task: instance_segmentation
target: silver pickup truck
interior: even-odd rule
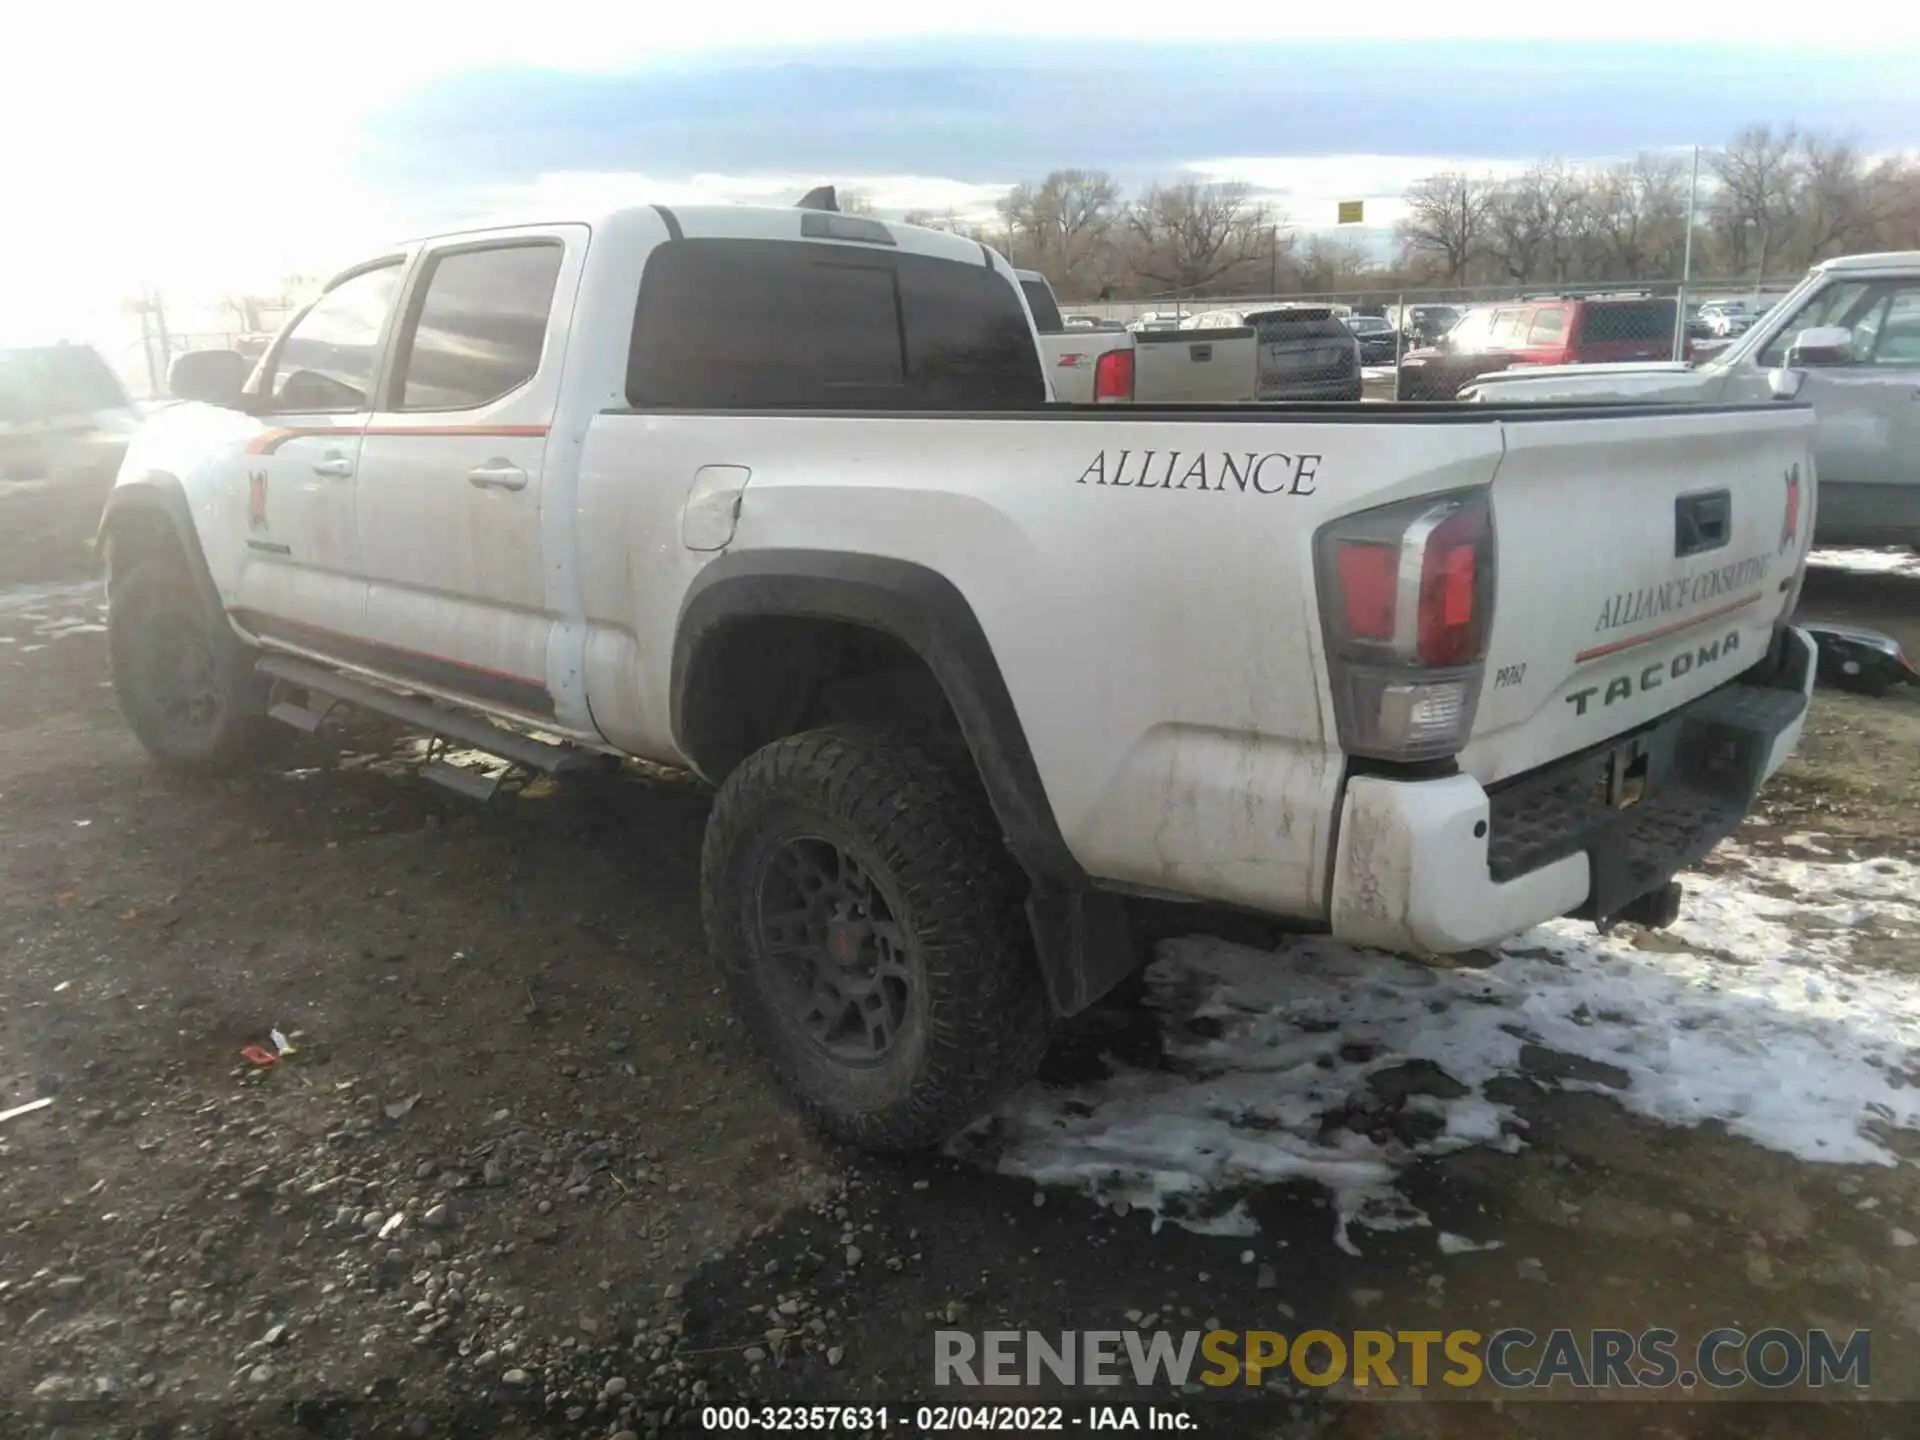
[[[1189,329],[1114,331],[1067,326],[1048,280],[1037,271],[1015,271],[1031,312],[1056,399],[1064,403],[1243,403],[1255,400],[1258,381],[1256,331],[1249,326],[1237,324],[1197,331]]]
[[[1817,418],[1813,449],[1819,482],[1815,541],[1827,545],[1910,545],[1920,549],[1920,250],[1840,257],[1814,266],[1804,281],[1726,349],[1701,364],[1660,363],[1519,369],[1485,375],[1461,391],[1459,399],[1497,404],[1611,402],[1735,403],[1789,397],[1813,404]]]

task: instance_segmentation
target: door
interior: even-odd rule
[[[1920,529],[1920,279],[1844,281],[1828,286],[1808,301],[1756,359],[1761,369],[1784,362],[1785,354],[1800,331],[1819,326],[1841,326],[1853,333],[1847,360],[1806,369],[1800,398],[1814,405],[1817,417],[1814,446],[1820,487],[1816,525],[1823,544],[1907,543]]]
[[[392,256],[340,279],[294,323],[271,352],[258,391],[265,399],[257,413],[262,427],[238,461],[245,468],[246,538],[235,590],[241,622],[253,632],[329,654],[338,653],[342,637],[358,637],[365,617],[365,585],[355,509],[354,479],[379,364],[404,269],[404,259]]]
[[[568,319],[586,241],[585,227],[571,226],[450,242],[422,253],[401,317],[383,407],[371,417],[362,444],[355,499],[361,551],[368,583],[367,636],[375,648],[378,669],[506,711],[543,719],[554,713],[548,678],[548,643],[567,592],[549,568],[565,564],[569,515],[547,513],[548,430],[557,402]],[[543,539],[543,519],[556,522],[553,542]]]

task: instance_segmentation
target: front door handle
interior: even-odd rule
[[[353,473],[353,464],[347,457],[335,450],[327,453],[313,463],[312,470],[314,474],[322,477],[335,479],[350,478]]]
[[[528,483],[529,476],[522,468],[506,460],[497,458],[469,471],[468,476],[469,482],[477,488],[516,491],[524,489]]]

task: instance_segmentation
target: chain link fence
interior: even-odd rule
[[[1449,288],[1360,288],[1314,294],[1150,297],[1126,301],[1061,303],[1068,329],[1095,331],[1125,328],[1148,338],[1154,350],[1183,343],[1175,334],[1188,334],[1189,366],[1239,363],[1233,329],[1253,329],[1254,398],[1261,400],[1449,400],[1475,376],[1515,365],[1556,365],[1706,358],[1734,340],[1797,282],[1798,276],[1774,279],[1704,278],[1685,283],[1685,321],[1680,314],[1682,283],[1677,279],[1627,283],[1496,285]]]

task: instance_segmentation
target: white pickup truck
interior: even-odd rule
[[[1674,362],[1519,369],[1484,375],[1459,393],[1464,400],[1499,404],[1764,401],[1771,395],[1793,395],[1814,407],[1817,417],[1813,446],[1821,483],[1817,543],[1828,545],[1920,545],[1920,251],[1855,255],[1823,262],[1725,350],[1697,366]]]
[[[1239,403],[1257,399],[1258,347],[1256,329],[1238,323],[1197,330],[1109,330],[1066,326],[1049,281],[1038,271],[1020,270],[1015,272],[1034,318],[1044,362],[1057,400],[1063,403],[1142,404]]]
[[[1053,403],[1028,310],[1006,260],[956,236],[811,210],[655,207],[418,240],[365,257],[288,324],[242,389],[228,356],[182,365],[171,405],[134,440],[103,517],[113,681],[132,730],[162,763],[199,770],[243,764],[272,718],[312,730],[336,703],[369,708],[543,772],[639,757],[691,768],[717,786],[703,856],[704,914],[719,969],[769,1064],[814,1122],[847,1141],[895,1149],[940,1141],[1033,1071],[1055,1017],[1084,1009],[1140,964],[1124,901],[1138,895],[1260,908],[1363,945],[1445,952],[1488,944],[1553,916],[1666,923],[1679,900],[1672,876],[1730,833],[1797,741],[1812,680],[1812,649],[1790,616],[1807,546],[1810,412],[1800,407],[1107,407]]]

